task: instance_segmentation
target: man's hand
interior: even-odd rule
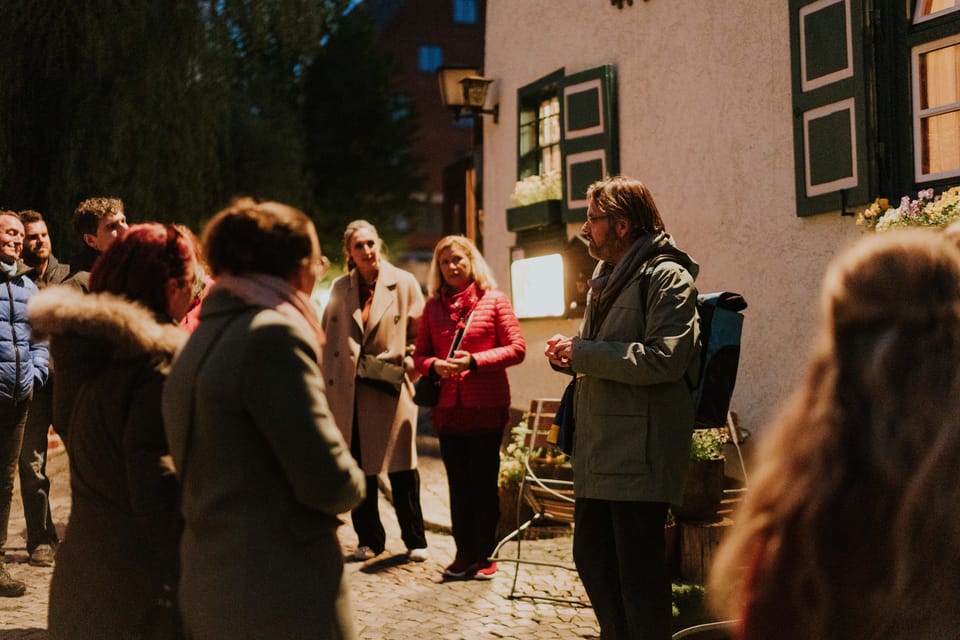
[[[556,334],[546,341],[545,354],[551,364],[563,368],[569,368],[572,355],[572,339],[560,334]]]

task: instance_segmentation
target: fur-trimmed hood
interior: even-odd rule
[[[33,296],[28,303],[28,313],[32,329],[37,339],[68,334],[87,338],[110,345],[116,358],[136,357],[145,355],[169,360],[185,342],[188,336],[187,332],[174,324],[159,322],[151,311],[140,304],[110,293],[85,293],[73,287],[58,285],[49,287]]]

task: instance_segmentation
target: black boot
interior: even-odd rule
[[[2,555],[0,555],[0,597],[21,597],[26,591],[26,583],[15,579],[10,575],[5,566]]]

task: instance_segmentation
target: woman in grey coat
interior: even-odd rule
[[[164,391],[163,408],[167,436],[182,488],[182,512],[185,523],[181,546],[180,602],[186,633],[193,638],[230,638],[234,640],[269,638],[341,639],[355,637],[343,572],[343,560],[336,534],[340,514],[353,508],[363,497],[363,474],[353,460],[328,409],[318,361],[323,334],[308,296],[324,267],[313,223],[302,212],[275,202],[236,201],[213,218],[202,235],[205,255],[216,282],[202,304],[199,324],[175,362]]]

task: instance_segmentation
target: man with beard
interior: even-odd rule
[[[48,430],[52,423],[52,374],[45,385],[35,387],[24,431],[18,466],[20,481],[20,487],[27,529],[27,547],[30,564],[36,566],[50,566],[53,562],[54,552],[59,542],[52,518],[49,499],[50,483],[46,470],[48,439]],[[40,213],[30,210],[18,212],[26,230],[22,254],[22,262],[34,270],[28,274],[39,288],[62,283],[70,273],[70,266],[60,263],[52,253],[52,246],[45,220]]]
[[[586,311],[579,337],[555,336],[548,341],[545,353],[553,367],[576,376],[574,403],[575,562],[600,624],[602,638],[664,640],[671,636],[671,591],[665,562],[663,530],[669,504],[680,502],[689,455],[695,413],[691,391],[699,373],[699,327],[694,280],[700,268],[688,255],[678,249],[666,230],[649,190],[641,181],[615,176],[593,184],[587,191],[588,211],[582,230],[589,242],[589,253],[599,261],[590,281]],[[670,259],[652,259],[666,253]]]
[[[20,597],[26,592],[26,584],[11,577],[6,568],[3,556],[11,505],[15,470],[20,452],[25,422],[34,387],[42,386],[47,378],[48,349],[46,343],[33,343],[27,315],[27,301],[37,290],[36,285],[25,275],[28,270],[20,261],[24,238],[24,226],[14,211],[0,211],[0,597]]]

